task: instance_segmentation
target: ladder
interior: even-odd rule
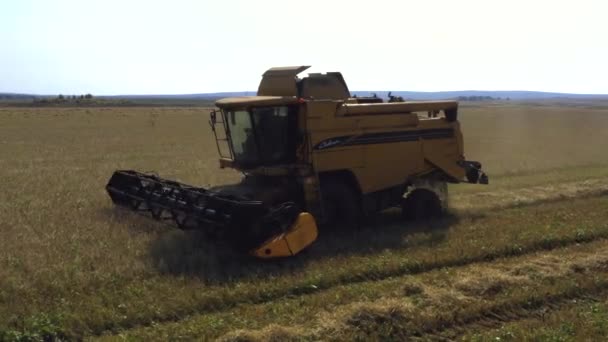
[[[323,210],[322,198],[321,193],[320,184],[320,180],[316,165],[315,157],[313,153],[311,134],[309,132],[306,136],[307,143],[306,146],[308,158],[311,164],[313,174],[311,178],[312,180],[311,184],[305,184],[305,195],[307,211],[311,213],[316,219],[319,223],[325,216]]]
[[[233,159],[232,151],[230,147],[230,141],[229,128],[226,124],[225,116],[223,112],[217,110],[213,110],[210,114],[210,125],[214,134],[218,151],[220,158]],[[221,124],[224,129],[216,129],[216,124]]]

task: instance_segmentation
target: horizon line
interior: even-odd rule
[[[209,95],[223,94],[240,93],[253,93],[252,96],[256,95],[257,91],[220,91],[208,92],[186,93],[141,93],[137,94],[133,93],[121,94],[95,94],[90,92],[76,93],[61,93],[46,94],[36,93],[0,91],[0,94],[5,95],[13,95],[26,96],[43,97],[63,95],[66,96],[91,94],[91,95],[99,97],[114,97],[121,96],[125,97],[132,96],[146,96],[150,97],[155,96],[186,96]],[[588,93],[566,92],[547,91],[537,90],[484,90],[467,89],[463,90],[450,90],[428,91],[406,90],[350,90],[351,93],[361,92],[376,93],[386,93],[390,92],[397,93],[401,92],[430,94],[441,93],[474,92],[507,93],[539,93],[565,95],[594,96],[608,96],[608,93]]]

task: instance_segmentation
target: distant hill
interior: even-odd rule
[[[579,94],[550,92],[528,91],[489,91],[465,90],[463,91],[416,92],[414,91],[392,91],[392,95],[404,97],[404,99],[417,100],[426,100],[455,99],[469,97],[486,97],[516,100],[529,100],[552,99],[608,99],[608,94]],[[178,94],[122,95],[96,96],[99,98],[133,100],[149,100],[153,99],[162,100],[211,100],[226,97],[251,96],[257,93],[254,91],[242,91],[238,92],[227,92],[184,94]],[[12,93],[0,93],[0,100],[5,99],[12,99],[17,100],[56,96],[55,95],[22,94]],[[362,96],[370,96],[375,93],[378,97],[388,98],[388,91],[353,91],[351,95]]]
[[[577,94],[549,92],[527,91],[487,91],[466,90],[462,91],[450,91],[428,92],[398,91],[393,91],[391,95],[400,96],[406,99],[426,100],[455,99],[465,97],[486,97],[517,100],[527,100],[550,99],[560,98],[583,99],[608,99],[608,94]],[[375,92],[379,97],[388,98],[388,91],[353,91],[358,96],[369,96]]]
[[[37,97],[38,95],[25,94],[13,93],[0,93],[0,100],[30,100]]]
[[[241,92],[226,92],[208,93],[186,94],[170,94],[172,95],[164,94],[136,95],[117,95],[99,96],[97,97],[107,98],[130,99],[197,99],[214,99],[227,97],[250,96],[256,95],[256,91],[243,91]]]

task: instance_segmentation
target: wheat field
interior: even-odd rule
[[[208,124],[209,109],[198,107],[87,107],[59,108],[0,107],[0,340],[104,339],[111,340],[305,340],[462,339],[466,340],[513,339],[597,339],[608,335],[608,203],[608,108],[602,103],[497,103],[463,104],[460,115],[467,159],[481,161],[490,177],[490,185],[450,185],[451,216],[426,223],[403,223],[395,212],[387,211],[368,227],[352,232],[335,232],[324,237],[303,254],[288,260],[261,262],[210,243],[196,232],[187,232],[114,208],[103,187],[115,169],[154,171],[164,177],[203,187],[238,180],[238,172],[218,168],[216,144]]]

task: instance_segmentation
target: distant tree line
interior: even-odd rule
[[[28,104],[35,106],[82,106],[86,107],[105,106],[132,106],[137,104],[129,100],[103,97],[96,97],[88,93],[89,94],[75,95],[68,95],[60,94],[55,97],[41,97],[35,98]]]
[[[34,103],[39,104],[70,104],[91,103],[94,98],[92,94],[86,93],[88,94],[76,95],[66,95],[60,94],[53,98],[34,98]]]

